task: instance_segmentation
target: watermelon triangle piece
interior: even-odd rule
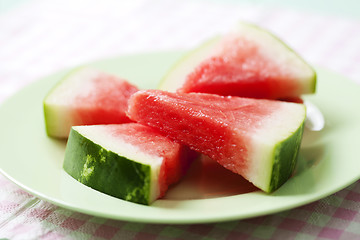
[[[177,182],[184,175],[192,161],[197,155],[187,147],[171,140],[160,133],[155,129],[135,123],[129,123],[125,124],[115,124],[83,126],[76,126],[72,127],[66,148],[63,166],[64,170],[75,179],[81,183],[101,192],[118,198],[137,203],[148,205],[157,199],[164,196],[169,186]]]
[[[310,65],[276,36],[266,30],[251,24],[241,22],[231,31],[227,34],[213,38],[192,51],[179,61],[166,75],[160,83],[159,89],[168,91],[213,93],[221,95],[227,95],[256,98],[275,99],[288,99],[297,98],[304,94],[310,94],[315,92],[316,86],[316,73]]]
[[[280,187],[291,175],[295,166],[302,138],[305,116],[305,106],[301,104],[271,100],[236,97],[226,97],[213,94],[191,93],[174,93],[158,90],[149,90],[136,92],[130,99],[127,113],[132,120],[158,129],[167,136],[184,144],[195,150],[208,156],[226,168],[242,176],[264,191],[271,192]]]
[[[127,102],[131,94],[139,90],[136,86],[132,85],[128,81],[117,76],[106,73],[99,70],[87,67],[81,67],[74,70],[69,73],[55,85],[45,98],[43,103],[46,129],[48,135],[52,137],[61,138],[67,138],[71,128],[71,126],[80,125],[111,124],[115,124],[131,122],[131,120],[126,116],[125,111],[127,108]]]

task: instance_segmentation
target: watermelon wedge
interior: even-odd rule
[[[168,91],[213,93],[221,95],[227,95],[256,98],[275,99],[288,99],[297,98],[304,94],[314,93],[316,86],[316,74],[312,67],[308,64],[282,41],[264,29],[257,26],[242,22],[237,25],[235,29],[223,36],[216,37],[208,41],[191,52],[177,63],[166,75],[159,85],[159,89]]]
[[[170,185],[178,181],[184,174],[193,159],[196,155],[186,147],[169,139],[161,134],[155,129],[135,123],[130,123],[126,124],[95,125],[91,126],[75,126],[71,130],[66,149],[63,167],[66,172],[78,181],[103,193],[125,200],[146,205],[150,204],[155,200],[165,195],[167,190]]]
[[[59,82],[48,94],[45,98],[43,103],[46,129],[48,135],[52,137],[63,138],[67,138],[70,132],[71,126],[80,125],[106,124],[131,122],[126,113],[128,97],[139,89],[122,78],[91,68],[83,67],[72,71]]]
[[[241,175],[259,188],[266,192],[272,192],[281,186],[291,175],[295,166],[301,142],[306,112],[303,104],[292,103],[272,100],[244,98],[240,97],[226,97],[213,94],[191,93],[174,93],[158,90],[149,90],[136,92],[130,99],[127,113],[132,120],[156,128],[169,137],[182,143],[199,152],[204,154],[217,161],[226,168]]]

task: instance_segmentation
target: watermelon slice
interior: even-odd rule
[[[312,68],[299,56],[279,39],[267,31],[251,24],[244,23],[240,23],[233,31],[221,37],[217,37],[212,39],[200,46],[178,62],[163,79],[160,84],[159,89],[168,91],[213,93],[221,95],[226,95],[256,98],[277,99],[289,99],[296,98],[304,94],[314,93],[316,84],[316,74]]]
[[[303,104],[292,103],[272,100],[244,98],[238,97],[226,97],[213,94],[189,93],[174,93],[158,90],[148,90],[135,93],[129,100],[129,108],[127,112],[131,119],[158,129],[169,137],[189,146],[194,150],[204,154],[217,161],[226,168],[241,175],[259,188],[266,192],[272,192],[281,186],[291,175],[295,166],[302,136],[306,112]]]
[[[67,144],[63,166],[64,170],[81,183],[106,194],[129,201],[142,204],[149,204],[160,197],[164,196],[169,186],[177,181],[183,176],[191,161],[195,157],[194,153],[182,145],[173,141],[162,135],[155,129],[135,123],[130,123],[126,124],[95,125],[91,126],[76,126],[72,128]]]
[[[67,138],[70,131],[71,126],[80,125],[106,124],[131,122],[125,113],[128,99],[134,92],[138,91],[137,87],[129,83],[125,80],[116,76],[94,69],[83,67],[72,71],[53,88],[44,99],[44,110],[46,130],[48,135],[52,137],[63,138]]]

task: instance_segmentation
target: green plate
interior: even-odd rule
[[[77,182],[62,170],[65,142],[48,138],[45,134],[42,106],[42,100],[49,90],[67,71],[61,72],[45,78],[25,88],[9,99],[0,108],[0,147],[1,155],[0,162],[1,172],[7,177],[25,190],[42,199],[65,208],[97,216],[121,220],[155,223],[202,223],[241,219],[273,213],[303,205],[327,196],[351,184],[360,178],[358,143],[353,138],[360,135],[360,87],[342,76],[318,67],[318,93],[305,99],[317,105],[324,115],[326,122],[325,128],[321,131],[315,132],[306,131],[296,172],[289,181],[273,194],[265,194],[259,191],[231,191],[229,182],[221,185],[214,194],[211,189],[213,185],[200,188],[197,183],[192,184],[191,179],[199,180],[192,170],[193,176],[172,188],[165,199],[158,200],[151,206],[139,205],[111,197],[91,189]],[[89,65],[123,76],[143,88],[155,88],[161,77],[166,71],[183,53],[169,52],[167,53],[154,53],[126,56],[100,61]],[[239,186],[245,184],[239,180]]]

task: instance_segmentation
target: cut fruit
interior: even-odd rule
[[[213,93],[221,95],[227,95],[256,98],[277,99],[281,99],[296,98],[304,94],[314,93],[316,86],[316,73],[303,59],[276,37],[267,31],[251,24],[243,23],[239,23],[235,29],[226,35],[212,39],[200,46],[178,62],[163,79],[160,84],[159,89],[168,91]]]
[[[142,204],[149,204],[164,195],[170,185],[177,182],[185,173],[189,165],[196,155],[187,147],[173,141],[159,133],[156,129],[135,123],[130,123],[126,124],[81,126],[76,126],[72,128],[67,144],[63,166],[65,171],[78,181],[92,188],[109,195],[129,201]]]
[[[270,100],[244,98],[238,97],[225,97],[213,94],[189,93],[172,93],[159,90],[149,90],[136,92],[130,99],[127,113],[132,120],[156,128],[169,137],[182,143],[199,152],[204,154],[217,161],[226,168],[241,175],[259,188],[266,192],[272,192],[281,186],[291,175],[295,166],[301,142],[305,117],[305,107],[301,104]]]
[[[48,135],[52,137],[63,138],[67,138],[72,126],[79,125],[111,124],[131,122],[125,113],[127,106],[127,102],[131,94],[139,90],[137,87],[129,83],[125,80],[116,76],[112,75],[93,69],[84,67],[76,69],[71,72],[54,87],[44,99],[44,111],[46,130]]]
[[[201,199],[205,199],[223,197],[249,193],[260,190],[251,183],[238,174],[231,172],[209,157],[202,154],[193,163],[184,177],[176,186],[176,188],[170,188],[165,197],[165,199],[178,200]]]

